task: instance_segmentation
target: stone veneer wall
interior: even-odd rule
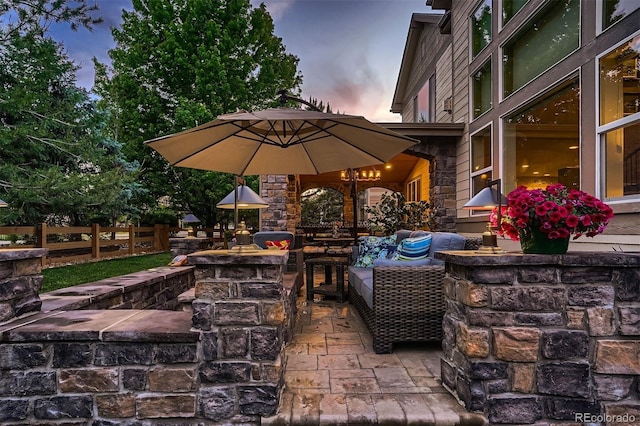
[[[445,337],[443,342],[442,381],[465,405],[468,410],[484,413],[492,424],[577,424],[639,424],[640,418],[640,255],[621,253],[583,253],[560,255],[527,255],[512,253],[501,255],[481,255],[465,252],[442,252],[435,256],[446,261],[445,296],[447,305],[443,325]]]
[[[286,252],[261,252],[254,255],[213,251],[192,254],[190,258],[196,265],[196,299],[193,304],[193,313],[155,310],[66,310],[34,313],[0,324],[0,425],[42,424],[57,425],[151,425],[260,424],[260,416],[273,414],[277,408],[282,385],[281,354],[290,331],[287,327],[291,307],[282,288]],[[192,267],[182,269],[191,273]]]
[[[31,312],[38,312],[42,304],[38,294],[41,287],[43,277],[41,273],[42,257],[47,255],[48,249],[0,249],[0,323]]]

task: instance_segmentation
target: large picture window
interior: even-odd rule
[[[519,31],[503,48],[503,95],[506,97],[520,88],[565,57],[579,47],[580,21],[580,0],[558,0],[550,2],[546,8]]]
[[[503,139],[504,145],[503,155],[504,171],[504,190],[508,192],[521,185],[531,188],[543,188],[550,184],[559,182],[570,188],[580,189],[580,159],[579,152],[580,140],[579,125],[580,109],[579,80],[575,79],[554,89],[540,100],[505,118],[503,123],[504,135]]]
[[[479,70],[474,73],[472,79],[473,101],[473,119],[477,118],[492,107],[492,95],[491,72],[491,62],[487,61]]]
[[[472,184],[471,193],[472,198],[481,190],[486,187],[487,183],[492,180],[492,156],[491,152],[492,140],[492,136],[491,127],[487,127],[471,136],[471,182]]]
[[[492,10],[491,0],[483,0],[472,15],[470,21],[471,21],[472,55],[474,57],[481,51],[491,42]]]

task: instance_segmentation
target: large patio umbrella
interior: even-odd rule
[[[244,112],[222,115],[209,123],[171,135],[161,137],[145,142],[175,166],[232,173],[239,176],[249,175],[290,174],[312,175],[339,170],[381,164],[418,142],[372,123],[361,116],[342,115],[281,107],[252,112]]]
[[[144,142],[175,166],[231,173],[237,176],[287,174],[311,175],[384,163],[418,142],[368,121],[364,117],[282,107],[250,112],[240,112],[222,115],[210,122],[175,134],[164,136]],[[281,105],[290,100],[309,105],[307,101],[290,96],[281,90]],[[354,211],[354,238],[356,237],[357,217]]]

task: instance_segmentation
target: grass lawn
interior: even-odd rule
[[[76,285],[95,281],[107,278],[131,273],[166,265],[172,260],[171,253],[167,252],[166,253],[143,255],[99,261],[67,266],[56,267],[42,270],[43,282],[41,293],[47,292]]]

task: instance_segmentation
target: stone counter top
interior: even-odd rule
[[[551,264],[559,266],[606,266],[629,267],[636,267],[640,266],[640,253],[636,252],[571,252],[561,255],[527,254],[520,252],[509,252],[498,254],[489,254],[470,251],[442,251],[435,253],[434,257],[447,262],[465,266],[489,266],[512,265],[542,265]]]
[[[36,258],[40,258],[47,255],[49,250],[44,248],[0,248],[0,262],[8,261],[12,261],[25,259]]]
[[[147,310],[78,310],[76,311],[63,311],[35,314],[0,326],[0,342],[62,341],[110,341],[117,342],[194,342],[198,341],[199,333],[191,331],[191,313],[179,311]]]
[[[230,250],[207,250],[197,252],[187,255],[189,265],[225,264],[234,265],[285,265],[287,261],[289,254],[288,250],[265,250],[267,249],[248,252],[242,252]]]

